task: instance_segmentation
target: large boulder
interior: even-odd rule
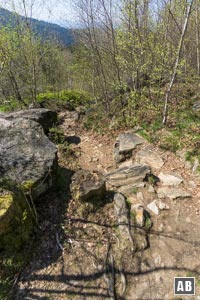
[[[11,121],[0,119],[0,177],[1,179],[11,180],[21,185],[31,181],[38,197],[45,189],[44,185],[48,177],[50,181],[52,171],[57,165],[57,155],[56,157],[57,150],[56,146],[52,143],[44,133],[42,127],[37,123],[33,121],[20,118]],[[38,182],[40,182],[40,186],[36,187]]]
[[[45,133],[47,133],[51,127],[52,127],[56,124],[57,120],[57,113],[54,111],[48,109],[42,108],[38,108],[36,109],[22,110],[6,114],[0,115],[0,117],[2,117],[8,120],[14,120],[17,118],[21,118],[31,120],[39,123],[43,128]]]
[[[7,230],[9,222],[13,222],[14,218],[19,218],[18,211],[22,215],[29,198],[33,201],[52,186],[54,173],[57,167],[57,147],[48,139],[39,123],[26,119],[18,118],[11,120],[0,119],[0,234]]]

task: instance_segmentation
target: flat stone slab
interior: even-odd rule
[[[172,200],[180,199],[191,198],[191,194],[184,190],[184,189],[173,187],[159,187],[157,193],[159,198],[161,199],[166,197],[171,199]]]
[[[128,167],[120,168],[116,170],[113,172],[107,174],[106,177],[108,182],[112,185],[116,187],[119,187],[132,185],[132,187],[137,186],[143,182],[147,174],[150,174],[151,170],[150,170],[149,166],[136,164],[131,165],[133,166]]]
[[[161,181],[163,186],[176,186],[180,185],[183,181],[183,179],[180,175],[173,173],[160,173],[158,176]]]
[[[147,208],[156,215],[159,215],[159,210],[157,204],[157,200],[155,200],[153,201],[147,205]]]
[[[123,133],[118,136],[119,143],[119,153],[121,153],[131,151],[138,145],[142,144],[146,141],[144,139],[137,135],[133,133]]]
[[[147,149],[143,149],[139,151],[138,151],[136,155],[136,161],[140,162],[140,163],[149,165],[153,168],[157,169],[161,169],[164,164],[164,161],[158,153],[151,151],[153,150]]]
[[[48,109],[42,108],[35,108],[37,109],[32,109],[16,111],[15,112],[7,113],[2,114],[2,116],[0,115],[1,118],[4,118],[8,120],[14,120],[18,118],[21,118],[34,121],[40,124],[43,128],[45,133],[47,133],[49,129],[55,125],[57,121],[57,113],[54,111]]]

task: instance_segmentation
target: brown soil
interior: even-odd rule
[[[30,263],[22,273],[13,299],[22,300],[67,300],[74,299],[79,300],[88,299],[101,300],[106,299],[123,300],[163,300],[182,299],[173,297],[173,281],[175,276],[196,276],[196,296],[200,295],[200,233],[200,186],[199,177],[193,174],[186,168],[182,159],[169,152],[164,152],[151,145],[154,150],[159,152],[165,161],[162,172],[169,172],[173,171],[182,176],[184,180],[184,188],[191,193],[193,198],[173,201],[167,200],[170,210],[162,211],[158,216],[151,213],[153,227],[148,234],[149,240],[149,248],[132,254],[129,245],[121,244],[115,217],[112,199],[112,192],[108,194],[103,204],[97,207],[82,205],[76,200],[72,199],[68,188],[70,180],[66,180],[66,192],[65,196],[57,193],[45,196],[41,199],[40,212],[40,229],[34,254]],[[66,178],[70,178],[72,171],[81,168],[91,170],[97,170],[106,173],[115,167],[113,160],[113,144],[118,133],[109,132],[103,136],[99,134],[84,130],[81,124],[73,120],[73,113],[66,112],[61,114],[64,122],[61,126],[67,136],[77,142],[71,146],[75,155],[66,159],[60,156],[60,162],[66,173]],[[143,205],[147,205],[150,201],[150,197],[144,197]],[[198,299],[191,296],[190,299]],[[153,173],[158,175],[159,171]],[[132,195],[135,200],[136,195]]]

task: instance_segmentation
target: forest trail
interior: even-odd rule
[[[125,241],[116,224],[116,217],[114,205],[109,194],[105,205],[91,212],[90,207],[82,207],[76,200],[72,200],[68,190],[67,202],[53,194],[46,196],[42,205],[40,216],[41,222],[41,229],[33,257],[30,263],[21,274],[14,300],[69,300],[74,299],[79,300],[88,299],[101,300],[106,299],[123,300],[171,300],[175,299],[173,293],[173,282],[175,276],[184,276],[196,277],[196,296],[200,295],[200,263],[199,259],[200,251],[200,185],[199,176],[195,175],[187,166],[183,158],[170,152],[164,151],[146,142],[140,149],[147,148],[158,155],[163,161],[163,166],[159,169],[153,169],[153,175],[158,176],[161,172],[165,174],[174,172],[183,179],[178,188],[183,189],[189,195],[185,198],[172,200],[168,196],[159,200],[165,204],[165,209],[160,209],[157,214],[147,207],[157,196],[158,190],[166,187],[159,182],[153,191],[149,183],[144,187],[138,188],[128,200],[132,206],[141,204],[151,216],[152,228],[136,231],[136,235],[141,235],[138,251],[133,252],[129,242]],[[105,136],[85,130],[82,124],[78,121],[74,112],[64,112],[59,115],[64,120],[60,126],[63,130],[75,154],[74,158],[69,161],[60,158],[61,165],[68,170],[88,169],[101,171],[105,175],[116,168],[113,157],[113,146],[119,133],[108,132]]]

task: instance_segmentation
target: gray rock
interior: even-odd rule
[[[53,184],[53,179],[57,169],[57,148],[48,138],[39,124],[31,120],[19,118],[14,120],[10,120],[0,119],[0,236],[0,243],[2,248],[7,247],[6,239],[12,240],[13,233],[16,229],[16,235],[23,231],[26,237],[28,236],[27,230],[31,230],[33,214],[30,212],[30,208],[27,204],[29,200],[33,201],[48,190]],[[27,218],[26,222],[23,220],[25,209]],[[5,234],[6,236],[4,241]]]
[[[193,163],[192,172],[194,174],[198,172],[199,165],[199,161],[198,158],[195,158]]]
[[[116,170],[113,172],[107,174],[106,176],[107,180],[112,186],[119,187],[127,186],[131,185],[133,187],[131,188],[136,187],[143,185],[143,182],[147,174],[150,174],[150,169],[149,167],[145,165],[141,165],[133,164],[132,166],[128,167],[120,168]]]
[[[3,118],[4,119],[6,115],[6,113],[0,112],[0,118]]]
[[[193,181],[189,181],[188,183],[191,188],[196,188],[197,186],[197,184]]]
[[[104,201],[105,191],[106,193],[105,181],[104,177],[99,171],[95,171],[91,172],[87,170],[80,170],[76,172],[72,178],[72,182],[70,186],[70,189],[74,199],[77,199],[82,202],[89,202],[96,203],[94,202]]]
[[[157,204],[160,210],[169,210],[170,208],[167,204],[161,201],[157,201]]]
[[[31,120],[39,123],[43,128],[45,133],[47,133],[51,127],[52,127],[56,124],[57,120],[57,113],[48,109],[40,108],[36,109],[23,110],[14,112],[6,114],[4,114],[4,118],[8,120],[14,120],[17,118],[21,118]]]
[[[144,139],[138,136],[138,135],[131,132],[126,132],[128,133],[123,133],[119,135],[114,146],[114,158],[117,163],[119,163],[126,160],[126,159],[131,157],[132,155],[132,151],[139,145],[144,143],[145,141]]]
[[[133,133],[131,133],[127,132],[129,133],[124,133],[119,135],[119,152],[121,153],[125,152],[130,151],[136,148],[136,146],[144,143],[144,139]]]
[[[158,153],[154,152],[149,149],[143,149],[139,151],[138,151],[135,158],[136,160],[137,161],[143,164],[145,164],[149,165],[153,168],[158,169],[162,168],[162,167],[164,164],[164,162],[160,155]]]
[[[121,163],[120,163],[118,168],[120,168],[129,167],[133,165],[133,161],[131,160],[127,160],[129,161],[125,161]]]
[[[147,208],[153,212],[154,214],[159,215],[159,210],[157,204],[157,200],[154,200],[154,201],[148,204],[147,207]]]
[[[11,121],[0,119],[0,180],[10,180],[18,185],[22,185],[28,182],[33,188],[34,197],[37,197],[47,190],[52,184],[52,172],[56,171],[57,163],[57,147],[48,139],[40,125],[33,121],[19,118]]]
[[[180,199],[189,198],[191,197],[190,193],[189,193],[183,189],[174,187],[159,187],[157,193],[159,198],[161,198],[161,199],[166,197],[171,199],[173,200]]]
[[[176,186],[180,185],[183,181],[183,179],[180,175],[173,173],[160,173],[158,176],[159,178],[162,182],[163,186]]]
[[[200,111],[200,101],[196,102],[193,106],[193,110],[196,111]]]
[[[123,238],[130,241],[132,251],[135,250],[135,246],[133,240],[130,229],[130,224],[128,215],[128,211],[125,198],[122,194],[118,193],[117,192],[114,196],[114,208],[115,214],[121,235]]]

